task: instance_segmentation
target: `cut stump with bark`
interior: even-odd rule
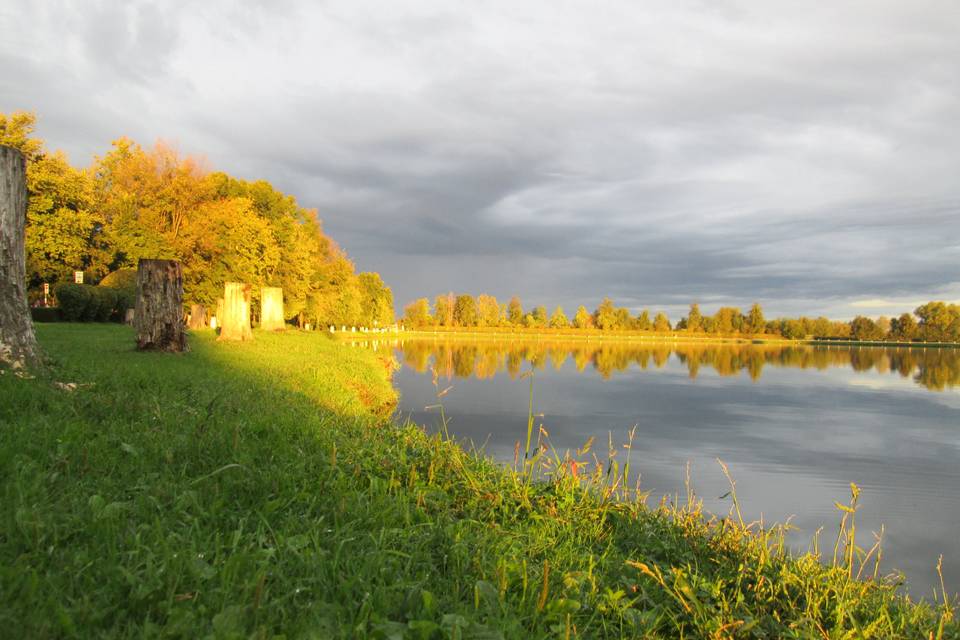
[[[134,323],[138,350],[181,352],[188,350],[183,319],[183,299],[182,271],[179,262],[168,260],[142,259],[138,262],[137,283],[137,296]]]
[[[207,324],[206,307],[200,303],[191,305],[189,324],[188,322],[188,328],[193,330],[206,328]]]
[[[225,287],[222,311],[218,320],[221,328],[219,340],[251,340],[253,337],[250,322],[250,314],[252,286],[244,283],[226,282]]]
[[[40,365],[41,358],[26,297],[25,256],[25,230],[27,205],[26,166],[23,154],[17,149],[0,145],[0,362],[15,369]]]
[[[261,292],[261,322],[260,327],[265,330],[282,330],[286,328],[283,306],[283,299],[282,288],[278,287],[262,287]]]

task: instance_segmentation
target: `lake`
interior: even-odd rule
[[[857,517],[858,545],[868,550],[884,524],[882,572],[903,571],[910,595],[929,598],[940,585],[935,566],[941,553],[947,590],[956,594],[960,581],[960,349],[655,342],[626,344],[594,341],[467,340],[439,338],[376,343],[378,349],[393,349],[401,367],[395,376],[402,415],[435,430],[439,423],[437,391],[452,387],[442,398],[451,436],[504,462],[513,465],[516,443],[525,439],[530,386],[523,373],[533,370],[534,409],[557,451],[576,450],[591,436],[602,459],[609,439],[621,447],[636,424],[631,467],[640,473],[640,490],[650,493],[650,505],[665,495],[685,500],[688,462],[692,487],[709,512],[725,516],[730,510],[729,485],[716,459],[728,464],[745,519],[792,523],[797,529],[789,538],[794,548],[806,550],[821,525],[820,549],[830,557],[841,515],[834,502],[849,503],[851,481],[862,489]]]

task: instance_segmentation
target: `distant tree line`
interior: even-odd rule
[[[859,316],[848,322],[831,320],[825,317],[812,318],[804,317],[767,320],[760,304],[754,303],[746,314],[736,307],[720,307],[713,315],[704,315],[696,303],[691,305],[688,314],[673,325],[665,312],[659,311],[652,316],[647,308],[634,315],[626,307],[617,307],[610,298],[604,298],[596,309],[590,311],[581,304],[571,320],[560,305],[550,313],[541,305],[525,311],[519,298],[515,296],[503,305],[493,295],[448,294],[436,295],[432,305],[428,298],[415,299],[404,308],[403,323],[408,328],[415,329],[432,327],[465,328],[504,327],[534,329],[572,329],[610,331],[663,332],[725,336],[776,336],[792,339],[812,338],[881,341],[960,341],[960,306],[941,302],[930,302],[917,308],[913,313],[905,313],[894,319],[883,317],[875,319]]]
[[[377,273],[358,273],[344,251],[324,232],[315,211],[301,207],[294,198],[279,191],[264,180],[250,182],[204,169],[202,161],[181,155],[162,142],[147,150],[127,138],[120,138],[87,168],[73,168],[62,151],[47,152],[42,141],[34,137],[35,115],[17,111],[9,115],[0,113],[0,143],[20,150],[26,156],[29,199],[26,238],[28,284],[34,298],[39,297],[42,285],[71,282],[75,271],[84,271],[85,282],[96,283],[110,273],[136,266],[140,258],[178,259],[184,271],[184,302],[214,306],[223,293],[224,281],[252,283],[256,297],[261,286],[282,286],[286,314],[303,322],[360,325],[391,324],[394,318],[392,293]]]

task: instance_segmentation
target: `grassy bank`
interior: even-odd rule
[[[825,567],[813,556],[789,558],[778,530],[760,533],[732,519],[707,522],[695,506],[648,508],[635,501],[614,499],[623,468],[604,462],[586,480],[583,469],[544,454],[539,460],[553,480],[538,483],[465,453],[454,444],[383,417],[394,400],[387,363],[316,333],[258,334],[251,344],[217,344],[209,332],[191,337],[192,352],[182,356],[134,353],[128,329],[105,325],[50,325],[38,327],[40,341],[54,360],[50,370],[34,379],[0,375],[0,626],[23,637],[252,637],[381,638],[858,637],[959,638],[960,630],[948,606],[910,603],[882,583],[853,581],[849,576],[872,566],[841,540],[835,566]]]

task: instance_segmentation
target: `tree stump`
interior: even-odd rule
[[[219,340],[249,340],[253,338],[250,322],[251,292],[252,286],[244,283],[226,282],[225,287],[222,312],[218,318],[221,327]]]
[[[207,327],[207,319],[205,306],[201,304],[191,304],[190,318],[188,326],[189,329],[202,329]]]
[[[21,152],[11,147],[0,146],[0,362],[14,368],[34,366],[40,364],[40,351],[36,340],[26,295],[25,256],[25,231],[27,200],[25,159]]]
[[[261,328],[265,330],[282,330],[286,328],[283,307],[283,300],[282,289],[278,287],[262,287],[261,292]]]
[[[168,260],[141,259],[138,264],[137,281],[137,295],[134,322],[138,350],[147,350],[183,352],[188,350],[183,320],[182,281],[182,272],[179,262]]]

